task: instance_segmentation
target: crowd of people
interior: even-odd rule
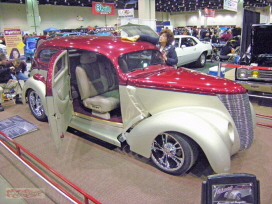
[[[221,58],[229,58],[226,56],[230,53],[234,52],[235,49],[240,46],[240,34],[242,33],[235,33],[231,32],[236,28],[231,28],[231,27],[224,30],[222,30],[218,27],[206,27],[206,28],[202,26],[201,28],[193,27],[188,27],[174,28],[173,32],[175,36],[176,35],[190,35],[195,37],[202,41],[205,41],[213,43],[212,44],[215,48],[220,50],[220,56],[224,56]]]
[[[20,95],[22,92],[22,87],[21,83],[24,83],[21,81],[25,81],[29,78],[24,74],[27,70],[27,65],[25,61],[20,59],[20,53],[18,49],[17,48],[13,48],[10,53],[9,60],[7,58],[6,54],[2,53],[0,53],[0,112],[5,110],[4,109],[2,105],[4,98],[4,94],[6,91],[15,95],[15,103],[18,104],[22,104],[21,98]]]

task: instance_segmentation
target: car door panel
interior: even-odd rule
[[[58,149],[61,145],[62,139],[67,128],[70,123],[72,116],[73,109],[72,105],[72,101],[70,95],[70,79],[68,61],[68,55],[66,50],[63,50],[56,53],[51,59],[49,64],[48,75],[47,80],[46,101],[48,112],[48,118],[50,125],[50,130],[56,146]]]

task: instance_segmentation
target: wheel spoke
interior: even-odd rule
[[[181,166],[183,164],[184,160],[185,159],[181,157],[177,157],[176,155],[169,155],[170,158],[175,162],[177,167]]]
[[[152,145],[152,148],[154,151],[159,150],[159,151],[163,151],[163,149],[159,143],[155,140],[154,141]]]

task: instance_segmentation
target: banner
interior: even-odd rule
[[[133,18],[134,16],[134,9],[120,9],[122,10],[118,10],[118,17],[121,18],[131,18],[129,17]]]
[[[19,58],[23,60],[25,59],[24,52],[24,48],[25,44],[23,42],[22,37],[22,33],[20,29],[20,27],[6,27],[8,28],[4,28],[4,34],[6,45],[7,52],[9,59]]]
[[[80,16],[77,16],[77,20],[80,21],[84,21],[84,18]]]
[[[95,15],[114,15],[114,4],[112,3],[106,3],[96,2],[92,2],[92,13]]]
[[[223,9],[229,10],[232,11],[236,11],[237,13],[238,4],[238,0],[224,0],[224,5]]]
[[[215,10],[213,9],[204,8],[204,17],[215,17]]]

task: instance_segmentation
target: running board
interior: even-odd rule
[[[74,115],[69,126],[80,131],[90,135],[94,137],[114,145],[121,147],[121,143],[119,142],[117,138],[122,132],[123,128],[106,125],[95,121],[89,120],[88,120],[75,116]]]

